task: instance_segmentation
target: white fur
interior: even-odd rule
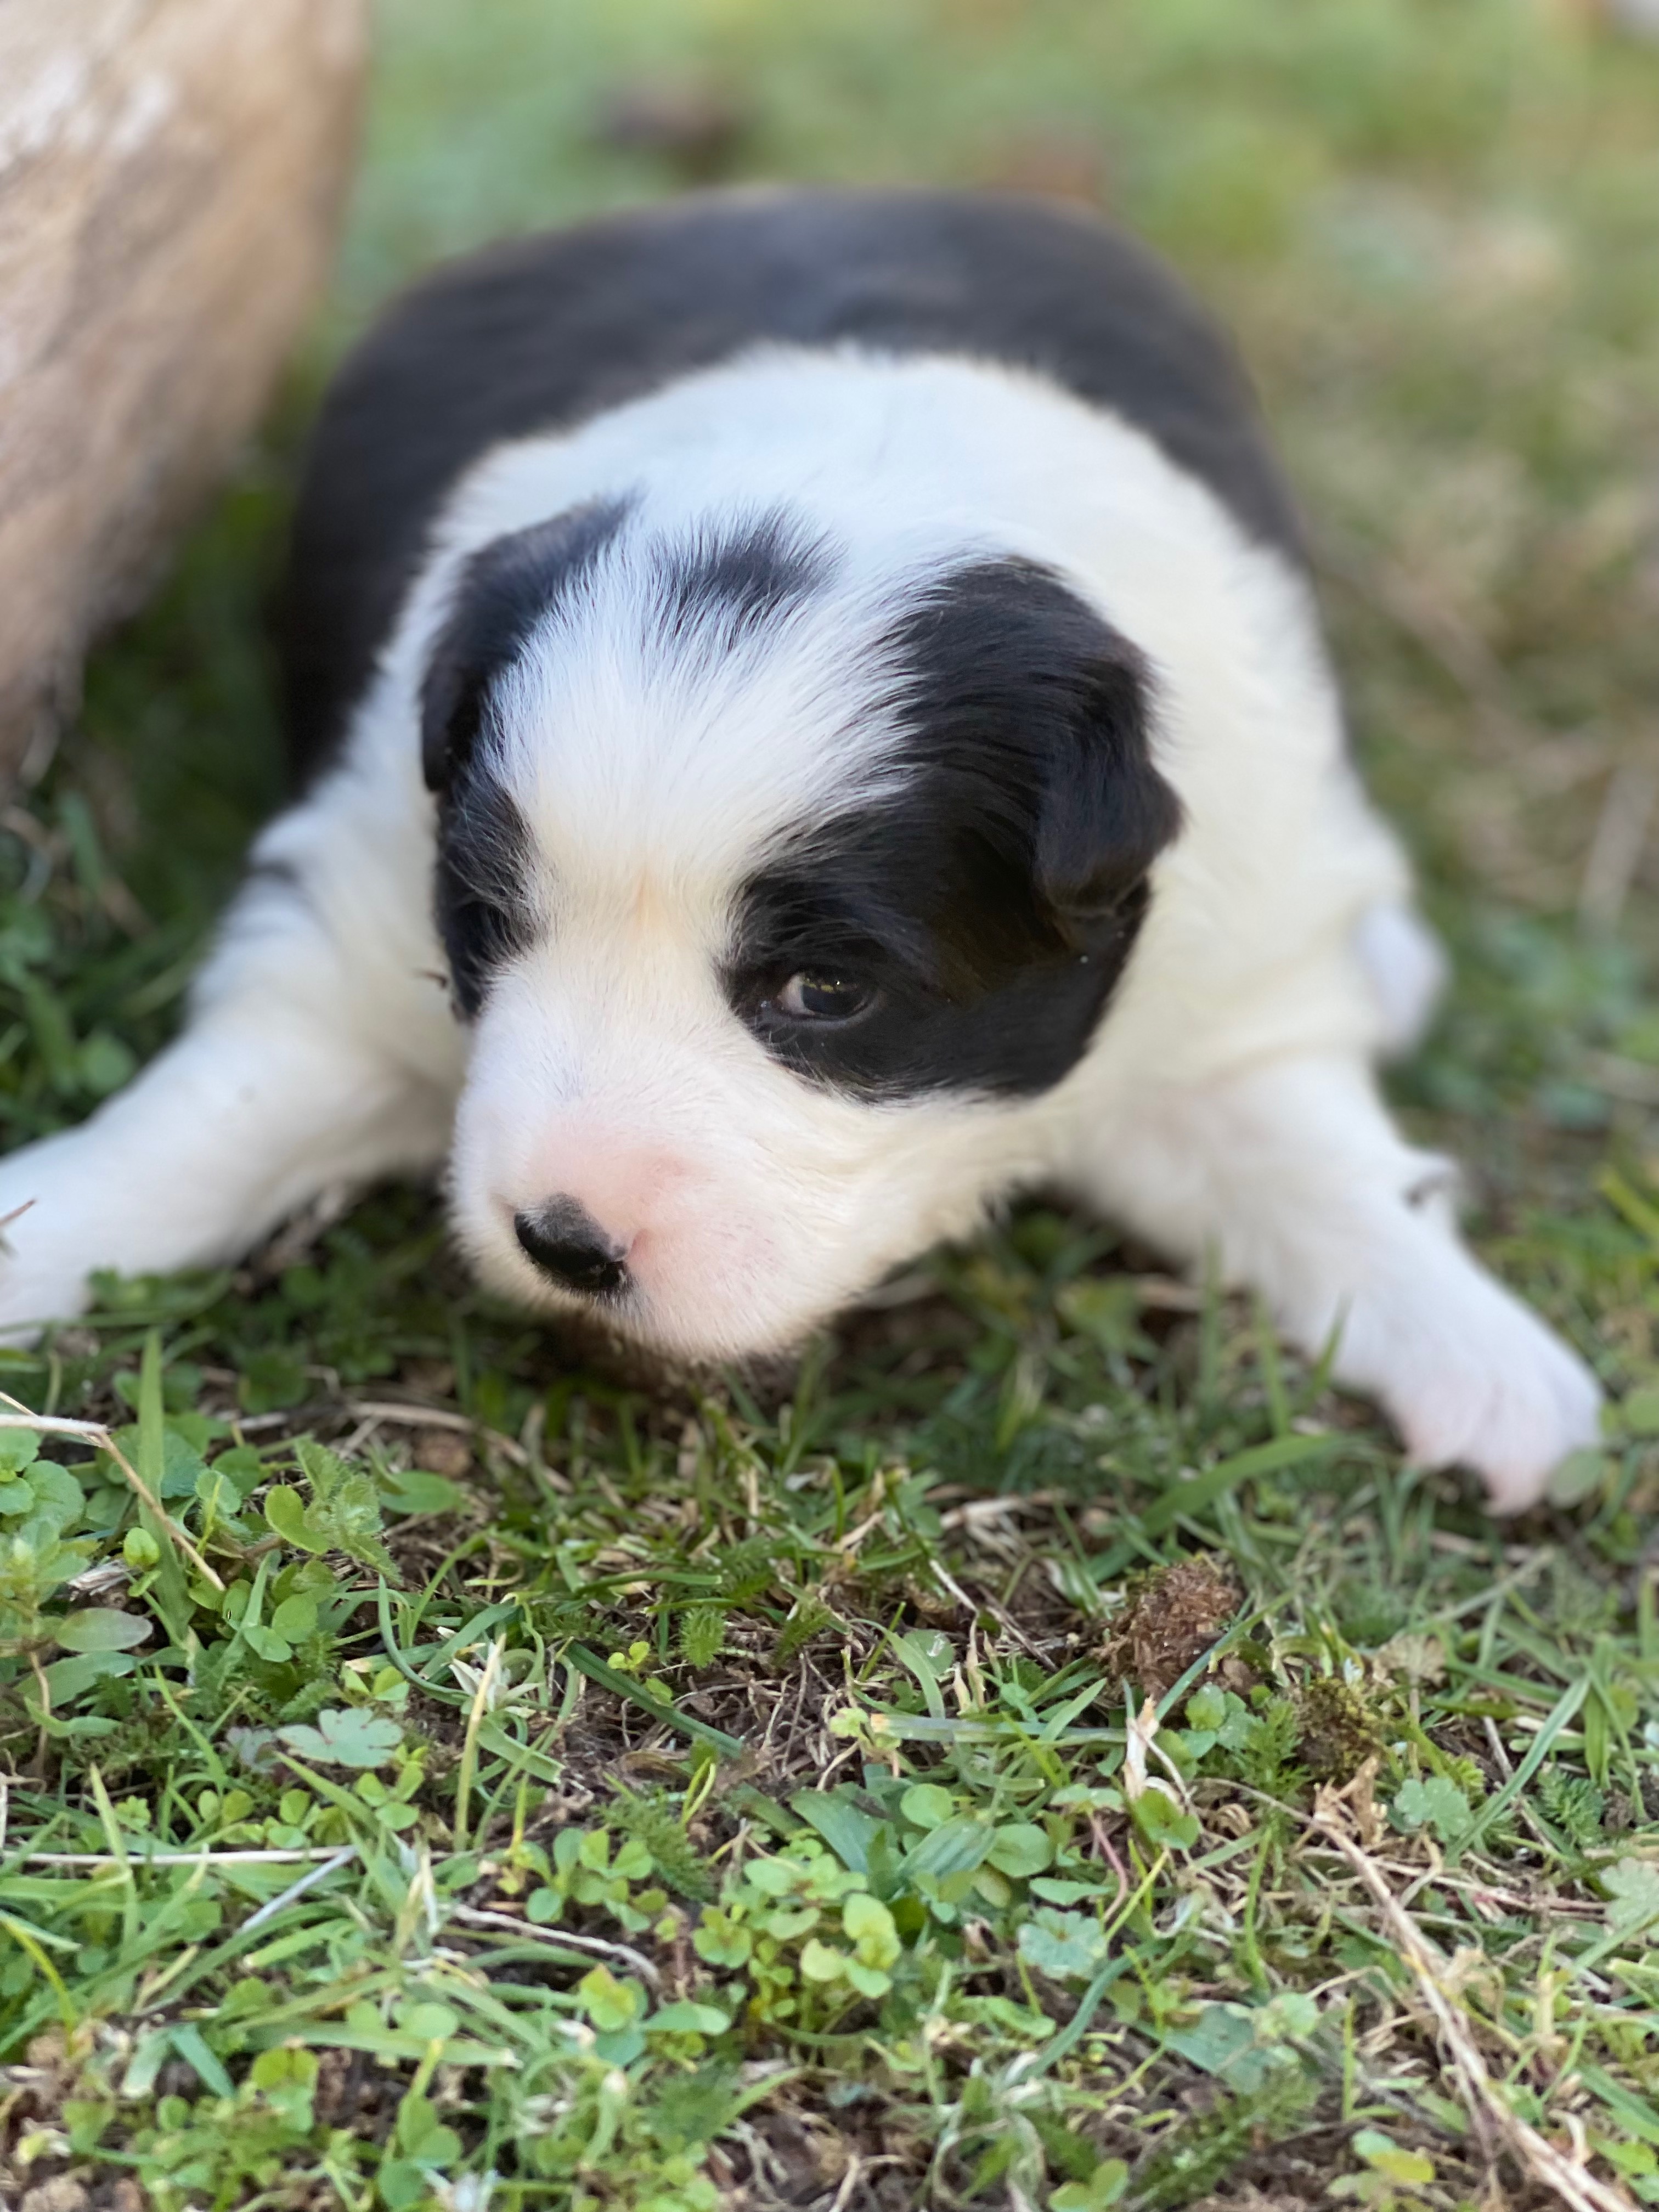
[[[514,1242],[512,1215],[563,1191],[629,1246],[642,1334],[682,1352],[723,1356],[786,1345],[932,1241],[967,1233],[1010,1190],[1057,1179],[1189,1263],[1213,1249],[1230,1279],[1260,1289],[1289,1336],[1312,1352],[1340,1329],[1336,1375],[1382,1401],[1417,1459],[1474,1467],[1501,1510],[1534,1499],[1561,1456],[1595,1436],[1597,1391],[1586,1369],[1468,1257],[1445,1212],[1443,1166],[1404,1145],[1379,1103],[1370,1064],[1417,1035],[1439,981],[1439,953],[1413,912],[1407,866],[1358,786],[1304,583],[1144,436],[1031,375],[953,360],[766,349],[558,434],[496,448],[458,487],[337,769],[258,842],[298,884],[257,876],[230,915],[183,1039],[82,1128],[16,1155],[0,1168],[0,1213],[33,1201],[9,1229],[0,1324],[12,1330],[80,1307],[89,1268],[162,1269],[231,1257],[331,1181],[434,1167],[448,1147],[455,1230],[483,1276],[531,1305],[559,1303]],[[873,1105],[814,1089],[775,1064],[726,1006],[717,973],[734,889],[774,837],[879,789],[893,745],[873,654],[904,586],[973,553],[1025,555],[1056,568],[1147,657],[1154,674],[1156,761],[1181,798],[1186,826],[1156,866],[1149,919],[1093,1048],[1068,1078],[1035,1101],[939,1097]],[[543,862],[544,937],[498,981],[471,1036],[448,1015],[430,908],[434,806],[419,778],[418,687],[459,563],[489,540],[586,500],[635,497],[618,550],[540,634],[514,683],[504,766]],[[848,553],[833,581],[730,658],[699,664],[646,647],[647,575],[629,545],[718,527],[784,502]]]

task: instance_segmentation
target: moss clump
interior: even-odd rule
[[[1337,1677],[1317,1677],[1305,1684],[1297,1700],[1299,1762],[1315,1781],[1346,1784],[1382,1746],[1380,1723],[1358,1688]]]

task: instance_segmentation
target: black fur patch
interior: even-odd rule
[[[327,762],[341,738],[424,554],[434,516],[460,474],[493,444],[578,422],[767,341],[823,348],[850,342],[901,355],[934,351],[1032,367],[1090,403],[1120,411],[1214,492],[1252,533],[1298,560],[1298,527],[1228,344],[1174,278],[1140,248],[1079,210],[1005,195],[793,191],[698,196],[499,246],[445,268],[401,300],[349,360],[331,388],[315,429],[298,505],[278,623],[291,752],[301,779]]]
[[[615,501],[581,507],[487,544],[468,560],[460,573],[447,617],[434,642],[422,690],[422,765],[428,788],[441,792],[467,767],[485,721],[493,687],[524,648],[538,623],[596,562],[627,519],[629,503]]]
[[[529,833],[515,802],[490,773],[488,763],[476,756],[445,793],[439,808],[434,889],[435,919],[448,963],[452,999],[456,1012],[470,1020],[480,1012],[490,979],[501,964],[530,948],[539,925],[528,889],[532,857]]]
[[[422,685],[422,763],[425,780],[439,798],[434,890],[435,917],[448,962],[453,1002],[459,1014],[476,1018],[495,969],[532,943],[537,924],[527,884],[532,859],[530,836],[517,806],[496,779],[488,732],[499,679],[520,654],[538,623],[599,557],[626,518],[624,504],[581,507],[489,543],[463,568],[447,620],[435,641]]]
[[[909,775],[902,793],[802,834],[744,886],[726,983],[733,1006],[776,1056],[804,1075],[866,1095],[900,1097],[943,1089],[1032,1096],[1060,1082],[1086,1051],[1146,915],[1150,865],[1180,829],[1179,802],[1151,760],[1146,730],[1147,674],[1136,651],[1048,570],[1006,559],[953,572],[899,622],[888,648],[902,673],[898,702]],[[868,992],[869,1006],[846,1022],[792,1018],[777,1002],[790,975],[830,975]]]
[[[834,557],[827,544],[806,533],[786,509],[778,508],[718,536],[704,535],[668,548],[658,556],[663,641],[670,650],[702,644],[721,653],[733,649],[747,636],[800,605],[833,573]]]

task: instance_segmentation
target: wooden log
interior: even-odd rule
[[[169,539],[213,484],[257,416],[325,268],[349,173],[367,45],[367,0],[5,0],[0,6],[0,769],[15,766],[32,738],[73,700],[84,646],[100,629],[133,608],[155,575]]]

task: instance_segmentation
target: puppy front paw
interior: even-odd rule
[[[1482,1296],[1460,1297],[1443,1316],[1424,1315],[1433,1334],[1419,1337],[1403,1376],[1379,1393],[1398,1426],[1411,1459],[1427,1468],[1463,1466],[1482,1477],[1493,1512],[1504,1516],[1522,1510],[1543,1498],[1553,1473],[1571,1453],[1597,1442],[1601,1391],[1584,1362],[1528,1310],[1484,1275],[1475,1276]]]
[[[0,1344],[27,1345],[35,1341],[47,1324],[82,1313],[88,1301],[88,1275],[104,1261],[85,1251],[74,1164],[64,1158],[64,1139],[51,1139],[9,1156],[0,1167]]]
[[[52,1322],[70,1319],[86,1310],[89,1296],[87,1274],[32,1263],[0,1247],[0,1346],[26,1347],[35,1343]]]

